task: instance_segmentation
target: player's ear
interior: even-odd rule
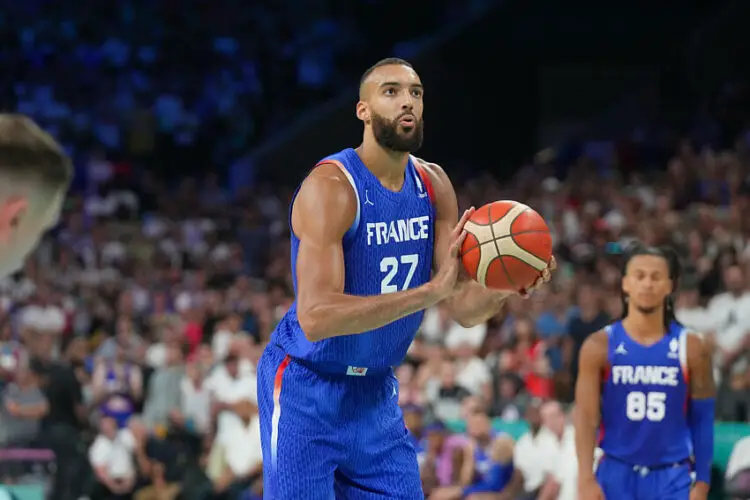
[[[370,121],[371,117],[370,110],[368,105],[365,101],[359,100],[356,106],[356,115],[358,119],[366,123]]]
[[[0,242],[5,243],[9,241],[16,231],[24,215],[26,214],[28,206],[28,199],[24,196],[13,196],[4,202],[0,207]]]

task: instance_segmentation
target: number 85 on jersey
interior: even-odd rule
[[[626,415],[629,420],[636,422],[646,420],[653,422],[658,422],[664,420],[666,413],[666,393],[662,392],[650,392],[646,393],[638,391],[633,391],[628,393],[626,400]]]

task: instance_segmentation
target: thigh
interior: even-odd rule
[[[390,457],[380,457],[384,460],[380,463],[372,462],[366,467],[353,471],[337,470],[335,474],[334,490],[336,500],[384,500],[388,499],[409,500],[423,500],[425,497],[422,489],[421,480],[415,458],[414,463],[406,456],[396,454]]]
[[[301,372],[298,365],[289,362],[286,357],[267,348],[258,364],[258,402],[263,456],[264,498],[276,500],[330,500],[333,496],[334,471],[339,460],[341,444],[337,434],[318,410],[318,406],[310,394],[319,392],[315,378]]]
[[[358,500],[394,499],[407,500],[420,500],[424,498],[416,453],[408,438],[401,411],[393,394],[394,381],[388,378],[383,387],[372,388],[373,392],[382,393],[382,399],[367,412],[361,412],[359,422],[351,422],[358,427],[357,439],[353,440],[349,455],[337,472],[335,486],[336,498]]]
[[[606,500],[637,500],[637,489],[636,477],[631,466],[616,461],[604,456],[597,467],[596,477]]]

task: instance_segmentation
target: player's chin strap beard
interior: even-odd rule
[[[644,315],[648,315],[656,313],[660,308],[659,306],[646,307],[642,306],[637,306],[638,311]]]
[[[666,297],[661,305],[648,307],[646,306],[634,306],[641,314],[648,315],[653,314],[659,310],[660,308],[664,310],[665,314],[665,321],[669,321],[667,317],[673,308],[673,296],[671,294]],[[623,294],[622,300],[623,308],[623,318],[627,316],[630,304],[629,297],[627,294]]]
[[[641,314],[648,315],[655,313],[661,307],[664,312],[664,327],[668,330],[674,321],[676,321],[674,310],[674,298],[672,293],[666,297],[662,305],[661,306],[649,307],[636,306],[636,308]],[[622,300],[622,318],[628,317],[629,305],[629,296],[623,293]],[[673,293],[676,288],[677,287],[673,287]]]

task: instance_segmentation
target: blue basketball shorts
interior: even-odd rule
[[[599,463],[596,473],[597,480],[604,493],[606,500],[689,500],[692,481],[690,466],[687,462],[664,467],[647,468],[628,464],[605,455]]]
[[[398,384],[390,369],[376,374],[355,369],[342,369],[322,370],[288,356],[277,345],[269,344],[258,363],[258,401],[263,452],[264,498],[270,500],[364,500],[387,499],[424,500],[415,450],[408,440],[402,412],[398,405]]]

